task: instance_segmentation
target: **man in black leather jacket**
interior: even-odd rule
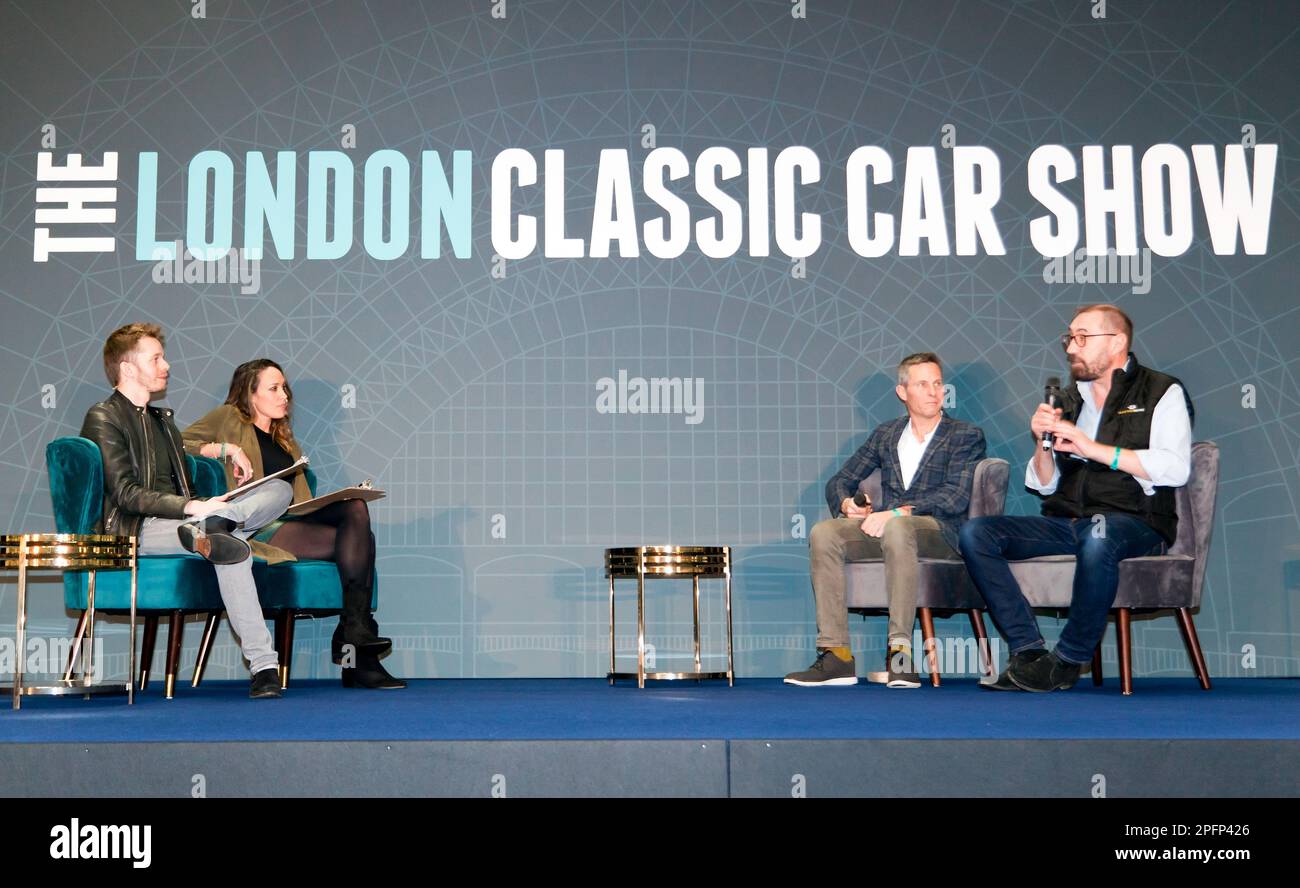
[[[204,499],[196,498],[172,410],[149,405],[150,398],[165,391],[169,373],[161,328],[152,324],[129,324],[111,333],[104,347],[105,372],[115,392],[88,410],[80,434],[98,445],[103,462],[104,494],[101,528],[104,533],[138,536],[140,555],[198,553],[213,562],[226,612],[253,674],[250,697],[280,697],[277,655],[263,616],[252,576],[251,552],[246,540],[259,529],[282,515],[292,500],[292,486],[277,478],[229,502],[227,496]]]

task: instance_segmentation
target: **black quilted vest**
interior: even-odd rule
[[[1083,519],[1102,512],[1118,512],[1133,515],[1148,524],[1170,545],[1176,540],[1177,519],[1174,488],[1157,486],[1152,496],[1147,496],[1136,479],[1121,470],[1111,470],[1109,464],[1076,459],[1067,454],[1056,453],[1056,462],[1061,474],[1057,490],[1045,498],[1042,509],[1044,515]],[[1114,370],[1112,385],[1103,409],[1095,440],[1112,447],[1139,450],[1149,448],[1152,417],[1157,404],[1170,386],[1182,383],[1176,378],[1141,366],[1130,352],[1128,371]],[[1063,418],[1076,423],[1082,409],[1082,397],[1077,387],[1072,385],[1062,391]],[[1182,385],[1190,417],[1195,417],[1191,401]]]

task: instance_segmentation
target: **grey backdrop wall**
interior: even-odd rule
[[[1014,463],[1009,512],[1032,512],[1037,502],[1014,483],[1029,452],[1026,424],[1046,377],[1065,369],[1056,338],[1079,303],[1114,300],[1135,317],[1139,358],[1183,378],[1198,406],[1195,437],[1223,448],[1222,482],[1200,630],[1212,675],[1300,675],[1300,512],[1298,502],[1295,111],[1300,62],[1296,7],[1289,3],[1201,3],[1095,2],[612,2],[207,2],[200,19],[189,2],[15,2],[0,3],[0,379],[0,516],[5,531],[53,529],[43,450],[50,438],[76,433],[86,408],[107,393],[98,358],[105,334],[126,321],[154,318],[168,329],[172,405],[183,425],[219,403],[236,362],[267,355],[284,364],[297,396],[295,427],[326,487],[372,477],[391,494],[373,508],[380,555],[382,627],[396,638],[392,671],[419,677],[603,675],[608,651],[602,548],[643,543],[721,543],[736,546],[736,640],[741,675],[778,675],[810,660],[814,628],[805,543],[797,529],[824,517],[823,484],[874,425],[899,413],[889,375],[903,354],[933,348],[945,358],[957,415],[983,425],[993,454]],[[342,127],[355,125],[357,162],[377,149],[473,151],[473,257],[374,261],[358,246],[336,261],[263,259],[259,293],[224,284],[155,284],[152,263],[134,260],[134,212],[119,212],[117,253],[32,261],[37,155],[46,123],[56,132],[55,154],[121,152],[123,206],[133,206],[137,152],[158,151],[158,237],[183,231],[185,166],[198,151],[218,149],[241,161],[246,151],[339,149]],[[504,148],[565,149],[569,229],[589,228],[600,149],[645,153],[645,127],[692,158],[704,147],[809,146],[822,158],[823,183],[801,190],[801,210],[823,213],[823,245],[797,277],[785,256],[708,259],[693,244],[681,258],[546,259],[538,251],[493,277],[488,184],[491,159]],[[1039,145],[1224,145],[1242,142],[1243,125],[1280,150],[1266,255],[1215,255],[1198,210],[1194,244],[1182,257],[1153,260],[1149,293],[1124,284],[1047,284],[1026,221],[1042,212],[1025,188],[1027,157]],[[940,145],[947,124],[960,145],[988,145],[1001,158],[1003,198],[997,209],[1006,255],[859,258],[844,232],[844,160],[857,145],[884,145],[900,165],[907,145]],[[597,380],[627,374],[704,380],[703,418],[598,412]],[[1138,674],[1189,674],[1174,620],[1138,624]],[[686,595],[652,594],[652,640],[662,663],[690,650]],[[299,628],[298,673],[330,676],[327,621]],[[72,625],[52,584],[33,609],[32,633],[65,636]],[[855,646],[870,659],[883,643],[884,619],[854,622]],[[245,675],[228,635],[213,659],[212,677]],[[624,597],[619,646],[633,644],[631,599]],[[0,615],[13,615],[13,578],[0,585]],[[721,612],[710,598],[704,612],[716,645]],[[896,210],[900,180],[879,191]],[[519,207],[540,214],[540,187]],[[638,219],[654,214],[638,189]]]

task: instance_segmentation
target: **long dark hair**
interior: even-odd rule
[[[262,371],[268,368],[276,368],[283,375],[283,370],[275,361],[265,358],[259,358],[241,364],[234,371],[225,404],[235,406],[244,422],[252,423],[254,417],[250,395],[256,391],[258,381]],[[284,418],[272,420],[269,433],[279,446],[291,453],[294,448],[294,439],[291,428],[291,415],[293,404],[293,394],[286,377],[284,388],[290,406]]]

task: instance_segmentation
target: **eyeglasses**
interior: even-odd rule
[[[1086,347],[1088,338],[1099,336],[1114,336],[1120,334],[1114,332],[1106,333],[1086,334],[1082,333],[1074,334],[1064,334],[1059,338],[1063,349],[1068,350],[1071,340],[1081,348]]]

